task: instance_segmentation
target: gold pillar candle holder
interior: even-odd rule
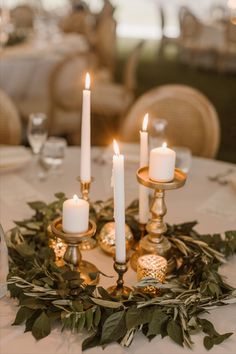
[[[115,255],[115,222],[111,221],[112,222],[107,222],[102,228],[97,238],[98,239],[98,243],[100,247],[103,251],[109,255],[114,257]],[[125,225],[125,229],[126,249],[126,254],[128,254],[132,247],[134,242],[134,237],[132,232],[130,228],[126,223]]]
[[[138,258],[137,263],[137,280],[139,281],[145,278],[152,278],[156,280],[161,283],[163,283],[165,279],[167,270],[167,261],[164,257],[153,254],[149,254],[151,255],[145,255]],[[150,286],[143,287],[142,290],[143,292],[148,293],[154,295],[156,295],[160,293],[160,289],[154,286]]]
[[[89,195],[91,184],[94,181],[93,176],[89,182],[83,182],[79,176],[77,179],[80,183],[80,190],[82,198],[83,199],[89,202]],[[86,250],[90,250],[96,247],[97,246],[97,242],[95,238],[92,237],[88,239],[81,242],[79,245],[80,250],[84,251]]]
[[[172,253],[171,244],[167,238],[163,234],[166,232],[167,228],[166,224],[164,222],[164,217],[167,212],[167,208],[165,202],[165,191],[180,188],[185,184],[186,180],[186,174],[179,169],[175,168],[174,179],[169,182],[161,182],[155,181],[149,178],[148,170],[148,166],[140,168],[137,172],[137,178],[139,183],[145,186],[154,190],[154,194],[152,202],[150,207],[151,217],[146,226],[147,235],[140,240],[137,249],[131,258],[131,266],[136,272],[137,268],[137,261],[139,257],[145,254],[156,254],[165,257],[168,261],[168,270],[169,274],[175,267],[175,262]]]
[[[112,286],[107,289],[107,292],[112,296],[118,298],[128,298],[129,295],[131,291],[130,287],[124,286],[124,275],[126,272],[128,268],[127,266],[127,262],[123,263],[120,263],[116,261],[114,263],[114,268],[118,275],[118,279],[117,280],[116,285]]]
[[[73,269],[80,272],[81,277],[85,283],[91,285],[99,283],[99,273],[97,267],[91,263],[87,261],[82,260],[81,251],[80,253],[79,244],[85,241],[96,233],[96,224],[91,220],[89,220],[89,227],[87,231],[79,233],[68,233],[63,231],[62,226],[62,219],[63,218],[59,217],[52,222],[51,227],[51,231],[53,235],[63,240],[68,245],[63,258],[65,262],[71,265]],[[91,273],[97,273],[95,280],[93,276],[91,278]]]

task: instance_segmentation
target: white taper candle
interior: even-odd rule
[[[149,155],[148,148],[148,134],[147,129],[149,116],[146,113],[143,120],[142,130],[140,132],[140,167],[143,167],[148,165],[148,159]],[[139,222],[143,224],[146,224],[149,218],[149,189],[143,185],[139,184]]]
[[[85,85],[85,89],[83,91],[82,113],[81,132],[81,149],[80,172],[80,177],[82,182],[91,182],[91,100],[90,81],[90,77],[89,73],[86,73]]]
[[[115,155],[114,153],[113,158],[113,175],[114,197],[114,208],[115,230],[116,251],[115,256],[117,263],[126,263],[126,254],[125,231],[125,201],[124,178],[124,156],[119,153],[119,147],[115,139],[113,142]]]

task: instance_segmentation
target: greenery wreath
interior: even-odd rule
[[[7,239],[9,263],[8,288],[12,297],[19,299],[19,308],[13,325],[25,324],[25,331],[31,331],[34,337],[38,340],[50,334],[52,326],[57,322],[61,323],[63,329],[68,328],[73,332],[81,332],[84,328],[89,332],[89,336],[82,343],[83,350],[96,346],[105,346],[113,342],[117,342],[124,346],[130,346],[137,331],[141,331],[149,340],[160,334],[162,338],[168,336],[177,343],[182,346],[192,347],[193,343],[191,335],[198,330],[205,332],[204,345],[208,350],[230,337],[232,333],[219,334],[215,329],[212,323],[200,316],[216,306],[220,306],[236,302],[236,292],[220,275],[218,271],[221,264],[231,255],[236,252],[236,231],[228,231],[223,235],[218,234],[210,235],[201,235],[194,230],[195,222],[191,222],[169,226],[166,234],[175,249],[177,268],[174,274],[163,285],[152,279],[144,279],[134,287],[128,299],[122,299],[118,300],[110,296],[105,289],[100,286],[85,285],[79,273],[74,271],[67,264],[59,268],[55,263],[55,254],[48,244],[47,228],[49,223],[61,214],[62,206],[66,196],[62,193],[56,193],[56,200],[48,205],[41,201],[28,203],[35,213],[30,219],[15,222],[16,227],[9,232]],[[112,199],[105,202],[99,201],[92,203],[90,213],[97,223],[98,233],[105,222],[113,220],[113,208]],[[134,201],[126,210],[126,222],[131,228],[136,239],[140,237],[136,216],[138,209],[138,202]],[[149,285],[155,286],[162,289],[160,296],[153,297],[142,292],[141,288]]]

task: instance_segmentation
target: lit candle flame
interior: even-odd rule
[[[115,155],[117,155],[117,157],[120,153],[119,145],[118,144],[116,140],[114,138],[113,143],[113,147]]]
[[[75,194],[73,197],[73,201],[76,203],[78,203],[79,199],[77,195]]]
[[[166,148],[167,147],[167,143],[165,142],[163,142],[162,147]]]
[[[148,113],[146,113],[144,117],[142,127],[142,131],[147,131],[147,129],[149,117]]]
[[[85,82],[85,89],[88,90],[90,89],[90,76],[88,72],[86,73]]]

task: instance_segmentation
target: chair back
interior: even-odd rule
[[[11,17],[16,28],[30,29],[33,28],[34,17],[34,13],[32,8],[30,6],[26,5],[20,5],[11,10]]]
[[[112,14],[105,12],[99,19],[98,23],[97,23],[95,36],[94,43],[96,53],[100,60],[101,65],[105,66],[113,73],[115,69],[116,61],[116,22],[113,17]]]
[[[188,8],[184,7],[181,7],[179,13],[179,19],[180,25],[181,39],[182,41],[193,40],[199,37],[201,29],[201,25],[200,22],[195,15],[191,12],[190,12]]]
[[[137,78],[136,80],[137,74],[136,76],[137,68],[141,52],[144,45],[145,41],[140,41],[136,47],[133,50],[129,56],[126,63],[123,75],[123,80],[125,88],[129,91],[134,91],[137,85]]]
[[[227,44],[230,45],[236,45],[236,23],[235,23],[231,20],[229,20],[226,25],[225,33],[226,39]]]
[[[21,143],[21,139],[22,127],[20,117],[12,100],[1,90],[0,91],[0,144],[2,144],[17,145]]]
[[[205,96],[195,89],[184,85],[165,85],[154,89],[146,93],[139,98],[131,108],[123,123],[121,133],[121,139],[127,141],[138,141],[139,137],[139,132],[145,113],[149,112],[150,118],[162,118],[168,121],[167,132],[167,141],[170,146],[182,146],[190,148],[194,155],[212,158],[216,155],[219,146],[220,132],[218,117],[215,108]]]

